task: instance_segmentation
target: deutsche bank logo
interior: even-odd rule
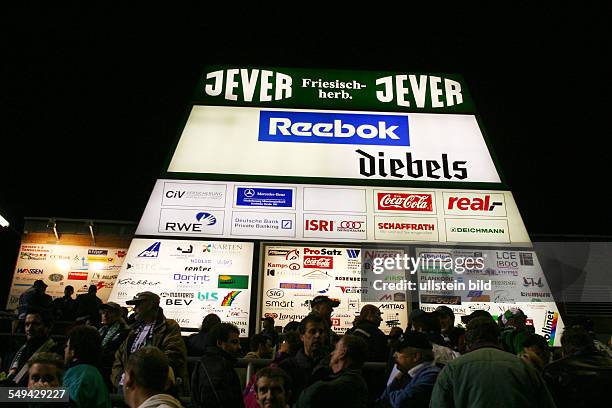
[[[312,143],[372,145],[400,146],[405,147],[410,145],[409,136],[408,117],[404,115],[389,115],[306,112],[269,111],[261,110],[260,114],[259,133],[258,141]]]

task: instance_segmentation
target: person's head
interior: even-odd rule
[[[72,297],[72,296],[74,293],[74,287],[71,285],[67,285],[64,290],[64,296],[68,298]]]
[[[296,321],[291,321],[287,323],[283,329],[283,333],[294,332],[298,332],[299,330],[299,325],[300,323]]]
[[[523,349],[527,352],[531,352],[535,354],[542,360],[543,364],[547,364],[550,360],[550,349],[548,343],[544,337],[540,335],[534,334],[530,334],[523,342]]]
[[[412,322],[414,330],[420,332],[441,334],[441,329],[440,322],[435,312],[427,313],[429,312],[425,312],[413,318]]]
[[[493,319],[490,313],[486,311],[482,310],[476,310],[474,311],[468,315],[461,316],[461,322],[467,326],[468,323],[472,320],[479,317],[485,317],[493,321]]]
[[[122,310],[120,305],[114,302],[108,302],[100,306],[101,323],[104,325],[111,325],[121,319],[122,314]]]
[[[285,408],[290,397],[291,379],[283,370],[277,367],[267,367],[259,370],[256,374],[256,380],[255,384],[257,400],[260,407],[265,408]]]
[[[368,346],[364,339],[360,337],[351,335],[345,335],[337,342],[333,351],[332,351],[329,365],[333,372],[337,373],[346,368],[354,368],[358,369],[362,367],[368,350]]]
[[[332,299],[327,296],[320,296],[322,295],[314,297],[310,304],[312,311],[318,314],[322,317],[327,321],[329,321],[334,308],[339,306],[340,302],[336,299]]]
[[[156,395],[164,392],[168,385],[170,368],[168,358],[162,351],[155,347],[149,346],[145,346],[130,355],[125,370],[124,387],[123,389],[125,401],[133,408],[137,405],[133,401],[133,395],[139,391],[144,394],[149,395]]]
[[[300,338],[304,345],[304,351],[307,356],[311,356],[312,354],[321,350],[327,340],[327,332],[328,328],[326,322],[323,317],[315,313],[311,313],[304,318],[300,323],[299,330],[300,334]]]
[[[442,332],[446,332],[454,327],[455,318],[453,310],[447,306],[440,306],[436,308],[437,316],[439,320]]]
[[[593,334],[595,331],[595,326],[594,321],[590,318],[586,316],[581,315],[581,316],[574,317],[571,321],[567,326],[569,327],[576,326],[580,326],[584,328],[588,333]]]
[[[280,352],[288,354],[292,356],[296,354],[303,346],[300,335],[298,330],[293,331],[289,331],[282,334],[280,341],[279,350]]]
[[[159,309],[159,305],[160,299],[158,295],[151,292],[147,291],[138,293],[134,298],[125,303],[129,305],[134,305],[134,311],[136,315],[136,319],[141,321],[150,322],[154,321],[157,316]]]
[[[203,318],[201,327],[200,332],[203,333],[208,333],[212,328],[214,326],[222,322],[219,316],[213,313],[210,313]]]
[[[581,326],[572,326],[565,328],[562,334],[561,339],[562,352],[564,357],[585,351],[593,350],[595,348],[593,339],[585,328]]]
[[[39,279],[37,280],[35,280],[32,286],[37,292],[41,293],[45,293],[48,286],[43,280]]]
[[[52,323],[50,313],[43,310],[31,309],[26,312],[26,316],[24,324],[25,328],[26,339],[30,341],[38,339],[45,339],[49,337]]]
[[[424,333],[413,331],[407,331],[402,337],[396,346],[396,350],[393,356],[398,370],[404,373],[408,372],[410,369],[423,362],[434,360],[432,346]]]
[[[505,327],[513,327],[518,330],[522,330],[526,328],[526,321],[527,317],[520,308],[512,308],[508,310],[501,316],[501,320]]]
[[[239,335],[240,333],[238,327],[230,323],[223,322],[213,326],[208,335],[208,340],[209,344],[218,347],[233,356],[237,355],[240,349]]]
[[[88,293],[91,294],[95,295],[97,292],[97,286],[95,285],[90,285],[88,289]]]
[[[493,319],[486,317],[477,317],[471,320],[470,320],[466,327],[465,339],[467,350],[472,350],[482,345],[488,345],[499,346],[499,328]]]
[[[275,323],[275,322],[273,318],[268,316],[262,319],[263,330],[268,331],[274,331]]]
[[[373,323],[377,327],[379,327],[382,321],[382,314],[379,308],[375,306],[370,304],[365,304],[362,308],[359,315],[360,319]]]
[[[270,338],[262,334],[255,334],[251,339],[250,343],[251,351],[255,352],[259,354],[260,358],[270,358],[272,355],[272,342]]]
[[[389,339],[392,340],[397,340],[402,336],[403,332],[402,328],[398,326],[394,326],[396,327],[392,327],[389,334]]]
[[[407,331],[411,330],[415,330],[414,323],[415,320],[419,320],[426,312],[421,309],[414,309],[409,313],[408,318],[408,322]]]
[[[54,388],[62,386],[62,381],[64,369],[64,363],[61,357],[57,353],[44,352],[40,352],[34,354],[27,362],[29,370],[28,372],[29,376],[28,387],[29,389],[38,388]]]
[[[94,365],[96,364],[101,353],[101,338],[99,333],[94,326],[75,326],[68,334],[68,340],[65,347],[65,363],[68,364],[74,361]]]

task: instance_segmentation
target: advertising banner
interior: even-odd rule
[[[253,243],[221,241],[159,240],[137,238],[133,240],[120,271],[109,299],[123,305],[139,292],[150,291],[159,295],[161,299],[160,303],[167,318],[175,319],[183,328],[199,328],[204,316],[210,313],[215,313],[225,322],[229,322],[238,326],[241,337],[249,336],[249,312],[252,284],[252,271]]]
[[[167,172],[287,177],[309,177],[342,179],[402,181],[500,183],[500,179],[475,116],[454,114],[394,113],[343,111],[311,111],[212,106],[193,106],[169,166]]]
[[[341,303],[332,313],[332,329],[338,333],[343,333],[351,327],[362,306],[369,303],[378,306],[383,314],[380,329],[388,334],[392,327],[397,326],[405,328],[407,324],[407,301],[405,293],[393,294],[384,293],[372,301],[365,301],[363,296],[368,290],[364,271],[371,271],[372,267],[371,262],[374,257],[387,257],[404,254],[404,250],[369,249],[328,246],[274,246],[264,246],[263,253],[261,312],[262,317],[270,316],[274,318],[277,325],[284,326],[291,321],[299,321],[311,311],[310,302],[316,295],[323,295],[338,299]],[[396,271],[403,278],[404,270]]]
[[[15,309],[18,305],[19,296],[29,288],[30,288],[35,280],[42,279],[48,286],[45,293],[55,298],[64,296],[64,287],[71,284],[75,290],[75,295],[86,293],[90,285],[96,285],[98,290],[97,296],[106,303],[127,253],[127,248],[110,248],[79,246],[23,243],[20,248],[6,309]]]
[[[456,191],[443,189],[391,188],[360,186],[322,186],[302,184],[287,184],[189,181],[161,179],[157,182],[136,231],[138,235],[251,239],[271,239],[346,242],[440,242],[487,243],[506,246],[510,244],[524,246],[530,241],[511,193],[507,191]]]

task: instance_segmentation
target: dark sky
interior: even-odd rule
[[[298,9],[273,8],[260,3],[249,6],[168,5],[164,8],[117,5],[36,8],[29,6],[3,13],[2,90],[0,213],[18,226],[24,216],[106,219],[138,221],[155,181],[159,177],[202,67],[208,63],[415,72],[446,72],[463,74],[530,234],[610,234],[612,223],[606,196],[611,156],[608,150],[611,84],[610,45],[612,36],[609,9],[599,6],[559,9],[517,4],[503,8],[383,8],[375,11],[352,2],[350,8],[329,10],[329,4],[302,3]]]

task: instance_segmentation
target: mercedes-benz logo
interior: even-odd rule
[[[245,197],[246,197],[250,198],[255,196],[255,190],[251,188],[247,188],[249,189],[245,189],[244,193]]]

